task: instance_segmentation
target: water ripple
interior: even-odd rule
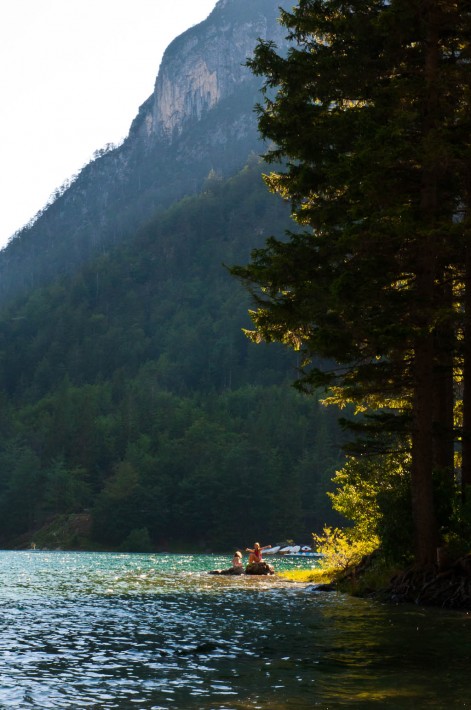
[[[414,608],[396,609],[336,595],[309,594],[304,587],[271,578],[218,577],[206,574],[209,569],[227,564],[227,560],[212,556],[116,555],[84,553],[0,553],[0,708],[86,708],[90,710],[168,709],[229,710],[256,708],[267,710],[350,707],[373,708],[465,708],[469,691],[469,616],[427,611]]]

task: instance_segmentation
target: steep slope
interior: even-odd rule
[[[74,182],[46,207],[32,224],[20,232],[0,254],[0,301],[4,302],[63,273],[72,271],[81,263],[127,238],[152,216],[156,209],[167,206],[184,195],[197,193],[210,171],[225,177],[233,174],[242,167],[251,151],[261,152],[253,106],[259,98],[260,81],[251,75],[245,64],[259,37],[272,39],[282,46],[286,44],[282,30],[277,22],[280,0],[220,0],[208,18],[176,39],[165,52],[152,96],[142,105],[127,138],[120,147],[102,151],[98,158],[84,168]]]
[[[308,540],[310,532],[333,520],[324,494],[338,462],[339,438],[335,414],[290,388],[296,357],[280,347],[253,346],[240,331],[248,324],[248,299],[240,286],[224,269],[223,263],[246,262],[249,251],[271,234],[291,225],[286,205],[267,192],[260,178],[260,166],[254,163],[227,181],[210,179],[199,196],[187,197],[157,215],[132,238],[66,276],[5,308],[0,319],[0,543],[4,546],[35,541],[34,531],[55,516],[85,514],[92,517],[94,545],[127,549],[138,540],[142,550],[176,545],[218,549],[260,538],[273,541],[287,537]],[[68,540],[67,545],[91,544]]]

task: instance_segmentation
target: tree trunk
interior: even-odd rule
[[[435,512],[433,487],[434,441],[433,432],[434,390],[434,366],[435,284],[437,260],[437,244],[434,230],[438,211],[438,178],[440,170],[437,157],[424,149],[420,203],[419,207],[423,232],[417,239],[417,258],[415,288],[416,327],[417,331],[414,350],[413,373],[413,412],[411,481],[412,509],[414,524],[416,565],[427,566],[435,563],[438,534]],[[425,37],[423,123],[423,143],[426,147],[430,135],[434,133],[438,110],[437,80],[439,63],[439,17],[435,0],[424,0],[422,7],[423,15],[422,19],[426,26]]]
[[[442,315],[435,329],[435,361],[433,390],[434,388],[434,422],[433,426],[434,444],[434,468],[440,471],[450,482],[454,482],[454,387],[453,372],[454,360],[453,356],[454,340],[454,331],[452,319],[452,284],[447,282],[440,285],[437,291],[438,302],[437,307],[442,311]]]
[[[462,498],[464,502],[469,494],[471,487],[471,245],[467,244],[466,249],[464,312],[463,366],[463,413],[462,436],[462,457],[461,480]]]
[[[432,387],[433,373],[433,335],[424,332],[416,341],[414,360],[414,389],[413,412],[411,489],[415,539],[415,555],[417,564],[427,566],[435,562],[438,537],[433,494],[433,405],[434,395]]]

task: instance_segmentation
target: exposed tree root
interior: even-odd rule
[[[426,568],[413,567],[393,577],[386,593],[392,601],[401,602],[412,602],[422,605],[430,605],[453,609],[471,609],[471,553],[449,564],[446,569],[433,566]]]
[[[383,599],[395,603],[413,603],[426,606],[435,606],[445,608],[466,610],[471,609],[471,554],[466,555],[452,562],[443,563],[426,567],[413,566],[395,575],[390,581],[386,588],[381,590],[369,588],[361,584],[362,577],[368,573],[374,575],[374,566],[378,557],[374,554],[363,558],[359,565],[350,568],[337,578],[338,585],[342,588],[349,585],[353,587],[357,585],[362,588],[360,594]]]

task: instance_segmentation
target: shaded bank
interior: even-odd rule
[[[464,555],[455,560],[426,567],[413,566],[393,573],[390,568],[386,568],[378,554],[372,554],[364,557],[360,563],[341,572],[332,572],[332,578],[337,589],[356,596],[373,598],[395,604],[403,604],[412,603],[417,605],[459,610],[471,610],[471,554]]]

